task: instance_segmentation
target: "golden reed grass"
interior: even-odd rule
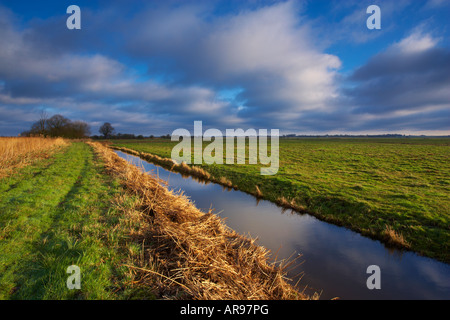
[[[269,250],[257,245],[253,239],[240,235],[226,226],[223,220],[211,212],[205,213],[199,210],[185,195],[168,190],[156,177],[145,173],[118,156],[114,152],[98,143],[89,142],[104,160],[107,171],[112,175],[119,178],[127,191],[136,197],[136,203],[133,210],[129,211],[127,215],[131,216],[139,227],[134,229],[131,236],[135,242],[142,245],[143,250],[129,267],[134,277],[133,284],[150,289],[157,298],[180,299],[236,300],[251,299],[265,300],[270,299],[310,299],[305,294],[298,291],[286,276],[286,270],[294,261],[276,263],[271,261]]]
[[[386,226],[383,235],[384,236],[384,240],[390,245],[402,248],[409,248],[410,246],[401,233],[397,233],[393,228],[387,225]]]
[[[64,139],[60,138],[27,137],[0,137],[0,178],[11,173],[13,169],[27,165],[37,159],[47,157],[55,147],[60,146],[67,145],[67,143]]]

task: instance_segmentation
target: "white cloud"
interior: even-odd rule
[[[175,9],[171,12],[150,10],[138,16],[132,26],[139,25],[141,29],[129,41],[129,50],[142,59],[147,59],[153,64],[155,57],[161,57],[162,61],[172,61],[178,72],[182,74],[180,82],[184,85],[195,83],[204,83],[218,91],[228,87],[238,87],[242,89],[238,96],[239,102],[246,101],[238,110],[238,115],[245,118],[252,117],[256,120],[267,119],[274,125],[285,125],[282,112],[289,112],[295,118],[299,118],[303,110],[330,110],[337,93],[336,75],[341,63],[338,57],[320,52],[309,37],[308,29],[300,20],[296,2],[284,2],[252,10],[244,10],[237,14],[211,18],[203,8],[187,6]],[[206,108],[200,105],[194,110]]]
[[[432,48],[436,46],[437,40],[433,38],[428,34],[423,34],[419,32],[416,32],[407,37],[403,39],[398,43],[392,46],[392,50],[399,50],[404,53],[415,53],[427,50]]]
[[[340,67],[340,60],[335,56],[324,54],[315,49],[308,37],[307,30],[299,27],[294,5],[289,2],[255,11],[243,13],[219,24],[214,31],[210,33],[205,44],[206,54],[212,57],[212,64],[219,66],[217,71],[221,77],[229,77],[235,79],[243,77],[249,82],[241,86],[254,89],[259,95],[262,91],[270,92],[270,97],[265,97],[273,103],[279,102],[282,109],[284,104],[291,110],[297,111],[321,108],[325,108],[330,99],[332,99],[335,92],[334,78],[336,69]],[[251,96],[247,94],[247,98],[251,104]]]

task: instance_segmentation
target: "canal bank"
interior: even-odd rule
[[[331,299],[337,297],[344,299],[450,299],[450,265],[409,252],[386,248],[381,242],[367,238],[345,228],[333,225],[319,220],[310,215],[294,213],[290,210],[283,209],[268,201],[260,200],[248,194],[213,183],[203,182],[188,176],[169,171],[149,163],[135,156],[116,151],[119,156],[168,182],[168,187],[174,190],[182,190],[198,208],[206,212],[213,207],[217,215],[225,219],[227,225],[241,234],[259,238],[257,243],[270,250],[274,259],[279,260],[296,258],[296,266],[290,270],[289,276],[295,279],[301,278],[298,284],[300,290],[312,292],[322,292],[321,299]],[[369,276],[366,269],[371,265],[379,265],[381,273],[381,289],[368,290],[366,283]]]

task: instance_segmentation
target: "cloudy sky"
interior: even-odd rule
[[[148,135],[167,134],[178,128],[192,130],[195,119],[203,121],[204,127],[224,129],[251,128],[280,129],[281,133],[316,134],[361,134],[388,133],[450,135],[450,0],[413,0],[379,1],[375,0],[233,1],[88,1],[76,0],[34,1],[0,0],[0,135],[15,135],[29,128],[43,110],[50,114],[61,114],[73,120],[83,120],[90,124],[92,134],[98,134],[98,128],[104,122],[111,122],[118,132]],[[81,30],[70,30],[66,27],[67,7],[76,3],[81,9]],[[366,25],[368,5],[377,4],[381,10],[381,30],[369,30]]]

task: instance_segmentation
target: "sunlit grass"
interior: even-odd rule
[[[121,224],[121,209],[113,205],[115,198],[119,196],[122,189],[116,181],[103,173],[103,166],[100,160],[96,158],[89,146],[79,142],[57,152],[50,157],[36,161],[31,165],[21,168],[11,175],[0,180],[0,299],[115,299],[127,296],[132,293],[124,290],[124,284],[129,277],[129,270],[122,266],[127,260],[127,244],[126,237],[129,227]],[[66,283],[68,277],[67,268],[73,264],[81,268],[81,290],[68,290]],[[123,200],[120,205],[125,206]]]

